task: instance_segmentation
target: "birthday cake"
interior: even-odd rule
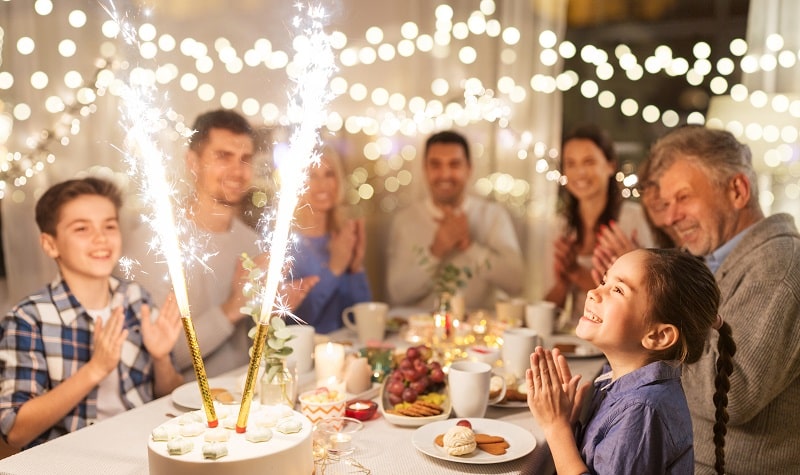
[[[200,475],[226,473],[241,475],[261,475],[266,471],[286,475],[308,475],[313,472],[312,439],[312,426],[309,420],[301,414],[285,406],[262,406],[252,403],[246,433],[237,433],[235,427],[238,414],[238,406],[214,405],[219,422],[216,428],[209,428],[204,410],[193,411],[174,418],[153,429],[148,445],[149,474],[154,475]]]

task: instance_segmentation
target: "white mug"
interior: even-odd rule
[[[287,342],[287,346],[292,347],[293,351],[287,358],[287,361],[292,361],[296,362],[296,369],[299,374],[307,373],[313,369],[314,338],[315,332],[314,327],[310,325],[288,325],[287,328],[291,333],[295,337]]]
[[[542,301],[533,304],[527,305],[525,315],[525,322],[527,327],[535,331],[544,338],[552,336],[554,329],[556,318],[556,313],[557,309],[554,303],[546,301]]]
[[[543,345],[543,340],[536,331],[528,328],[512,328],[504,331],[502,335],[503,343],[501,351],[502,355],[503,363],[507,373],[512,374],[516,377],[518,381],[524,378],[526,369],[530,367],[530,354],[534,352],[535,348]]]
[[[501,377],[497,376],[502,382],[502,388],[499,394],[493,399],[489,400],[490,384],[493,375],[491,366],[486,363],[474,361],[462,360],[452,363],[448,372],[448,385],[452,409],[457,417],[465,417],[480,418],[484,417],[488,405],[498,403],[505,397],[506,389],[505,380]]]
[[[370,341],[382,341],[384,337],[389,306],[385,303],[375,302],[362,302],[346,308],[342,313],[342,321],[346,327],[357,332],[358,338],[362,343],[366,343]]]

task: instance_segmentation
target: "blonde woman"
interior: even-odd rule
[[[342,327],[341,313],[347,307],[355,303],[372,300],[371,293],[364,270],[364,260],[366,244],[363,219],[346,219],[342,208],[343,194],[343,174],[338,154],[331,148],[325,147],[319,164],[310,168],[306,191],[300,200],[295,215],[295,231],[298,238],[294,255],[293,278],[318,276],[319,280],[294,313],[313,326],[317,333],[328,333]]]

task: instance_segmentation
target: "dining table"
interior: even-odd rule
[[[175,403],[171,394],[144,405],[0,460],[0,475],[67,475],[72,474],[143,475],[148,473],[148,457],[147,444],[154,428],[170,419],[190,410]],[[316,465],[315,473],[328,475],[357,473],[383,475],[510,474],[550,475],[554,472],[552,461],[542,430],[538,426],[526,406],[508,407],[489,405],[485,418],[513,424],[531,433],[536,442],[535,448],[524,456],[500,463],[476,464],[439,459],[426,454],[414,446],[411,439],[418,428],[393,425],[378,412],[372,419],[365,421],[354,439],[355,451],[346,458],[321,462]],[[584,382],[593,380],[599,373],[605,361],[603,356],[588,358],[577,358],[568,360],[573,374],[581,374]],[[357,341],[355,332],[346,328],[325,336],[331,340],[350,343]],[[299,375],[300,390],[313,389],[314,379],[312,375]],[[239,377],[245,373],[245,368],[238,368],[222,376]],[[368,395],[378,401],[378,391],[373,391]],[[404,344],[394,335],[394,343],[400,347]]]

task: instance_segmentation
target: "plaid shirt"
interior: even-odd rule
[[[26,298],[0,320],[0,432],[5,440],[14,423],[19,409],[25,402],[45,393],[70,377],[89,361],[92,355],[93,320],[60,276],[42,290]],[[153,400],[153,375],[152,361],[144,346],[140,324],[140,310],[143,303],[150,305],[150,296],[137,284],[109,277],[112,307],[122,306],[124,310],[124,327],[130,331],[123,345],[117,370],[120,378],[120,392],[123,403],[129,409]],[[62,419],[25,448],[30,447],[86,426],[96,420],[98,390],[96,386],[87,396]]]

